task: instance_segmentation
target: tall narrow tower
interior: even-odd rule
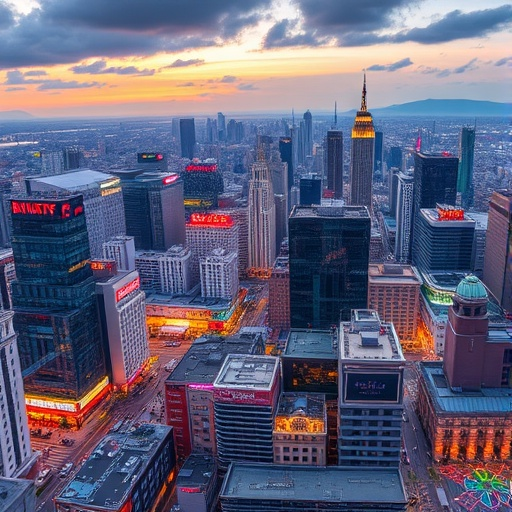
[[[276,212],[271,178],[269,168],[264,158],[262,149],[258,149],[258,160],[252,165],[252,175],[249,185],[248,223],[249,227],[249,250],[248,261],[249,271],[258,275],[269,275],[276,256]]]
[[[475,139],[475,129],[470,127],[463,127],[460,134],[459,147],[459,159],[457,183],[457,192],[461,192],[461,204],[464,209],[466,209],[473,206],[473,192],[474,194],[473,179],[474,149]]]
[[[304,148],[305,156],[311,156],[313,153],[313,137],[312,114],[308,109],[303,115],[304,125]]]
[[[343,199],[343,134],[341,130],[328,130],[326,139],[327,145],[327,189],[333,193],[335,199]]]
[[[371,114],[367,111],[366,92],[366,75],[364,75],[364,80],[362,93],[361,108],[357,113],[352,131],[351,159],[350,166],[350,205],[367,206],[371,212],[372,206],[372,179],[374,163],[375,135],[375,131]]]

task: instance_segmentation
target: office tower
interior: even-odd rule
[[[273,421],[280,392],[280,382],[279,359],[269,356],[228,354],[213,384],[214,392],[214,409],[217,450],[217,459],[221,470],[226,471],[230,462],[238,461],[251,462],[265,462],[269,463],[273,461],[273,448],[272,443]]]
[[[327,466],[327,415],[325,399],[325,395],[321,394],[295,393],[281,393],[274,423],[273,441],[274,453],[274,463],[292,465]]]
[[[28,472],[31,463],[33,463],[28,424],[24,400],[23,380],[15,332],[13,326],[13,317],[14,313],[0,308],[0,406],[2,413],[2,426],[0,438],[0,477],[14,478]]]
[[[117,236],[104,243],[102,247],[103,251],[103,259],[115,260],[118,270],[123,271],[130,271],[135,270],[135,244],[134,237],[130,236]]]
[[[483,282],[505,310],[512,313],[512,248],[510,242],[510,235],[512,222],[512,192],[508,190],[493,191],[489,204],[488,224],[484,262]]]
[[[484,265],[484,259],[486,243],[486,238],[488,223],[488,213],[480,213],[472,212],[466,216],[475,221],[475,237],[473,246],[472,267],[471,266],[472,273],[481,279],[483,275]]]
[[[195,129],[195,122],[193,118],[189,118],[187,119],[180,119],[180,132],[181,154],[183,158],[193,159],[195,155],[196,136]]]
[[[167,157],[164,153],[160,152],[141,152],[137,154],[137,167],[146,171],[152,171],[156,170],[164,172],[167,172],[168,168]]]
[[[398,167],[390,168],[388,177],[389,199],[389,213],[391,217],[396,219],[397,211],[397,198],[399,182],[399,176],[400,172]]]
[[[126,230],[125,218],[123,206],[123,197],[119,177],[92,170],[84,169],[75,172],[40,178],[32,178],[25,180],[28,195],[35,197],[63,197],[80,193],[83,197],[85,217],[89,240],[91,258],[102,258],[103,252],[102,245],[113,237],[125,234]]]
[[[10,196],[10,191],[5,191],[0,190],[0,248],[6,247],[10,247],[10,237],[11,237],[9,220],[8,211],[8,205],[6,201],[6,197]]]
[[[136,250],[166,250],[173,245],[185,243],[185,215],[183,199],[183,182],[176,173],[146,172],[139,170],[116,170],[111,172],[121,178],[121,182],[126,223],[126,235],[134,237]]]
[[[276,258],[269,280],[268,320],[269,327],[273,329],[290,329],[290,292],[289,269],[289,264],[288,257],[280,256]]]
[[[17,512],[32,511],[36,510],[36,489],[34,480],[29,480],[25,478],[5,478],[0,476],[0,510],[8,512]]]
[[[333,325],[337,325],[340,319],[345,320],[350,317],[350,311],[355,307],[366,308],[367,300],[370,235],[370,218],[367,208],[358,206],[340,207],[334,206],[296,207],[292,211],[289,221],[289,254],[291,327],[296,328],[304,328],[311,326],[316,329],[328,329]]]
[[[300,178],[300,205],[303,206],[320,205],[321,201],[322,193],[322,181],[319,177],[309,176],[311,177]]]
[[[180,141],[180,120],[177,118],[172,118],[171,123],[171,135],[175,142],[176,141],[179,145]]]
[[[375,141],[374,164],[373,173],[376,178],[379,182],[383,180],[383,132],[377,131],[375,133]]]
[[[278,248],[281,246],[282,242],[288,235],[288,208],[287,206],[286,195],[276,194],[274,196],[274,200],[276,212],[276,253],[278,252]]]
[[[249,251],[248,258],[248,266],[251,272],[263,275],[269,275],[276,256],[276,215],[273,190],[268,164],[263,159],[261,149],[259,151],[258,159],[252,166],[251,178],[249,182],[248,213],[249,238],[248,247]]]
[[[312,115],[308,109],[303,115],[304,125],[304,153],[306,157],[312,155],[313,155],[313,132]]]
[[[207,119],[206,130],[206,142],[211,143],[217,142],[218,138],[217,121],[210,118]]]
[[[226,124],[225,117],[220,111],[217,115],[218,138],[219,141],[225,141],[226,139]]]
[[[399,173],[395,176],[397,177],[396,224],[395,253],[395,258],[397,262],[404,263],[410,261],[411,255],[411,240],[413,216],[413,206],[414,176],[410,173]]]
[[[382,320],[393,325],[400,341],[402,348],[414,349],[417,336],[417,332],[420,302],[420,287],[422,282],[414,267],[407,265],[383,264],[369,264],[368,307],[377,311]]]
[[[16,278],[13,253],[12,249],[0,249],[0,310],[12,309],[11,288],[11,284]]]
[[[456,189],[458,166],[458,159],[447,154],[429,155],[417,152],[414,155],[414,185],[413,208],[413,231],[412,236],[413,242],[415,236],[414,232],[417,221],[419,217],[420,209],[425,208],[436,208],[437,204],[456,205]]]
[[[215,159],[208,159],[204,161],[195,160],[186,166],[185,171],[180,174],[184,185],[184,203],[188,211],[192,211],[196,210],[204,212],[204,210],[218,207],[218,196],[224,192],[224,185],[222,176],[218,169],[217,163]]]
[[[287,175],[288,195],[290,190],[294,183],[294,177],[293,154],[293,146],[291,137],[280,137],[279,142],[279,149],[281,161],[287,164]]]
[[[172,428],[165,425],[142,423],[137,428],[122,432],[112,432],[105,435],[97,445],[93,447],[89,455],[79,469],[54,498],[55,512],[67,512],[73,510],[79,510],[85,512],[107,512],[164,510],[172,492],[175,487],[175,477],[177,473],[175,449]],[[94,481],[94,485],[86,484]]]
[[[402,149],[399,147],[391,147],[388,157],[387,163],[387,167],[390,168],[394,167],[401,171],[403,170],[403,158]]]
[[[190,264],[192,283],[199,283],[199,263],[201,259],[209,256],[214,249],[220,248],[225,250],[229,253],[238,253],[239,226],[230,215],[219,212],[217,213],[192,213],[186,226],[186,235],[187,245],[190,249],[191,253],[191,257]]]
[[[338,451],[339,455],[338,466],[367,466],[400,467],[403,401],[403,381],[405,365],[405,359],[393,325],[381,322],[378,313],[373,310],[352,310],[351,322],[345,322],[340,325],[339,427]]]
[[[57,151],[41,150],[39,154],[41,159],[41,174],[44,176],[48,176],[60,174],[65,171],[64,166],[64,150]]]
[[[329,130],[326,137],[327,147],[327,161],[326,165],[327,169],[327,178],[326,189],[333,193],[333,198],[338,199],[343,199],[343,134],[341,130]]]
[[[366,77],[364,77],[361,106],[360,110],[357,112],[352,130],[350,173],[350,204],[356,206],[366,206],[372,212],[372,182],[374,162],[374,151],[375,133],[372,116],[367,110],[366,95]]]
[[[12,297],[14,313],[14,327],[17,333],[26,397],[27,413],[32,417],[79,426],[92,407],[109,389],[101,340],[95,295],[95,285],[89,263],[90,253],[82,195],[50,200],[10,200],[13,228],[13,250],[17,280],[12,283]]]
[[[80,163],[81,157],[81,153],[78,147],[71,147],[69,148],[63,148],[63,157],[64,171],[67,171],[77,169],[81,167]]]
[[[237,296],[239,288],[237,257],[237,253],[233,251],[229,253],[224,249],[220,248],[215,248],[211,254],[199,259],[200,270],[201,296],[205,298],[221,298],[231,301]]]
[[[177,497],[180,512],[210,512],[214,510],[217,499],[218,485],[217,466],[214,458],[203,453],[192,453],[185,461],[181,467],[176,481]]]
[[[460,134],[459,145],[459,160],[457,184],[457,192],[461,193],[461,204],[464,210],[473,206],[473,193],[474,195],[473,178],[474,150],[475,138],[475,128],[463,127]]]
[[[419,270],[423,273],[429,273],[437,271],[458,271],[465,272],[470,271],[472,266],[473,246],[475,231],[475,221],[466,217],[463,210],[444,205],[438,205],[437,209],[420,209],[420,214],[416,224],[413,249],[413,260]]]

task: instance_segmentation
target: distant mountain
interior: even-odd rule
[[[489,117],[499,116],[504,117],[512,116],[512,104],[485,101],[454,99],[429,99],[396,105],[392,105],[384,108],[371,108],[369,109],[372,114],[382,116],[426,116]]]
[[[27,120],[34,119],[34,116],[30,114],[27,112],[19,110],[14,110],[10,111],[0,111],[0,120],[4,121]]]

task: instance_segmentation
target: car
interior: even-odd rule
[[[38,474],[35,480],[35,485],[36,487],[40,487],[51,478],[52,473],[51,472],[51,468],[47,467],[41,470]]]
[[[59,473],[59,477],[62,478],[64,478],[68,476],[71,471],[73,467],[73,463],[71,462],[67,462],[62,468]]]
[[[181,346],[181,342],[179,341],[166,341],[165,343],[164,341],[164,346],[169,347],[179,347]]]

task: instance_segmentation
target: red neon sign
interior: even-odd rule
[[[128,295],[130,293],[139,288],[140,284],[140,278],[138,277],[132,281],[116,291],[116,302],[118,302]]]
[[[141,160],[153,160],[160,161],[164,159],[164,158],[163,154],[159,153],[143,153],[138,155]]]
[[[165,186],[166,185],[170,184],[176,181],[179,177],[179,175],[178,174],[174,174],[163,178],[162,182]]]
[[[95,260],[91,260],[90,265],[91,269],[95,271],[101,270],[105,270],[112,271],[114,268],[114,264],[110,261]]]
[[[217,164],[191,164],[186,167],[186,171],[189,172],[213,172],[217,171]]]
[[[224,328],[224,322],[222,321],[212,321],[208,322],[208,328],[209,330],[222,331]]]
[[[229,228],[233,226],[234,222],[231,216],[222,214],[212,214],[192,213],[188,224],[191,226],[218,227],[219,228]]]
[[[56,203],[31,202],[29,201],[11,201],[11,210],[13,214],[36,215],[40,215],[53,216],[57,213],[56,210]],[[63,207],[66,205],[69,209],[70,207],[69,202],[64,204]]]
[[[464,209],[449,209],[437,208],[438,220],[443,221],[464,220]]]
[[[187,493],[198,493],[200,492],[200,488],[196,487],[181,487],[178,489],[182,492]]]

